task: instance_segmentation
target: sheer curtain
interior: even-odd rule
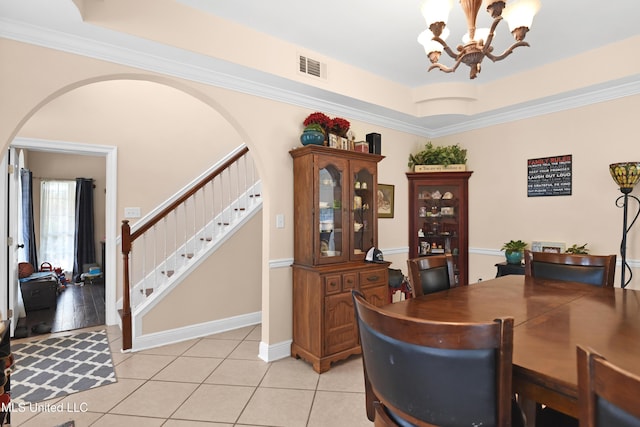
[[[74,263],[75,208],[75,181],[48,180],[41,183],[40,241],[40,261],[50,263],[55,267],[62,267],[64,271],[73,271]]]

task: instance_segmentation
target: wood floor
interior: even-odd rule
[[[57,298],[57,306],[53,308],[29,311],[25,318],[19,319],[17,327],[26,327],[29,336],[39,335],[31,329],[41,323],[51,326],[51,332],[61,332],[105,324],[105,290],[103,280],[81,286],[74,284],[67,285],[65,290],[60,293]]]

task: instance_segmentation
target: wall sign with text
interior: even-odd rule
[[[572,155],[562,155],[560,156],[548,157],[528,160],[528,178],[527,193],[528,197],[572,195]]]

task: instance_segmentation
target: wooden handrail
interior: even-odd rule
[[[170,213],[187,200],[194,194],[243,156],[249,151],[248,147],[245,147],[193,186],[193,187],[180,197],[155,215],[131,234],[131,243],[134,241]]]
[[[129,260],[132,247],[134,241],[172,212],[220,174],[248,153],[249,149],[245,146],[218,167],[195,184],[181,196],[159,212],[139,227],[132,233],[128,220],[122,220],[121,233],[123,264],[123,307],[121,313],[123,340],[122,343],[123,350],[128,350],[132,348],[132,319],[130,293],[130,285]]]

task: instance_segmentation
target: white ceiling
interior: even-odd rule
[[[585,52],[589,50],[639,35],[637,22],[640,17],[640,0],[611,0],[607,2],[588,0],[541,0],[542,6],[526,39],[532,46],[518,48],[506,60],[496,63],[485,60],[479,78],[469,81],[468,68],[462,64],[455,74],[444,74],[437,70],[427,73],[429,62],[422,47],[416,41],[418,35],[427,26],[420,13],[420,0],[325,0],[313,3],[307,0],[172,0],[252,28],[342,62],[350,64],[411,88],[416,88],[444,82],[467,82],[480,85]],[[100,57],[106,46],[113,46],[135,58],[138,52],[139,63],[135,60],[129,65],[145,67],[141,53],[164,58],[170,63],[193,63],[195,68],[214,70],[248,81],[261,79],[265,86],[308,96],[304,100],[312,98],[348,109],[345,113],[352,118],[365,120],[378,117],[377,124],[431,137],[461,130],[464,125],[473,127],[477,121],[488,121],[505,113],[498,110],[477,116],[447,115],[416,117],[331,93],[319,93],[318,88],[309,87],[255,70],[248,69],[218,62],[167,46],[159,46],[150,41],[84,23],[73,0],[0,0],[0,36],[85,54],[83,42],[93,46],[90,56]],[[466,30],[462,12],[456,2],[448,24],[451,29],[450,43],[455,43]],[[499,53],[513,42],[506,23],[500,23],[493,53]],[[482,8],[477,26],[488,26],[490,19]],[[616,64],[601,64],[594,58],[593,67],[616,67]],[[310,108],[322,108],[322,104],[300,103]],[[79,4],[90,1],[107,2],[111,0],[74,0]],[[621,56],[620,61],[637,60]],[[358,111],[368,114],[359,117]]]
[[[426,28],[426,23],[420,12],[421,0],[324,0],[320,2],[297,0],[176,0],[183,3],[307,48],[338,60],[378,74],[387,79],[411,87],[416,87],[433,83],[455,81],[468,81],[468,67],[461,65],[455,75],[442,73],[437,70],[427,73],[429,62],[421,45],[417,43],[417,35]],[[640,0],[540,0],[542,5],[526,38],[531,46],[518,48],[509,58],[495,64],[488,60],[483,63],[483,70],[476,81],[483,83],[565,58],[639,34]],[[450,16],[449,27],[451,31],[449,42],[457,46],[466,30],[466,20],[456,0]],[[501,52],[514,42],[505,21],[497,29],[495,52]],[[477,27],[490,27],[490,17],[483,6],[479,13]]]

